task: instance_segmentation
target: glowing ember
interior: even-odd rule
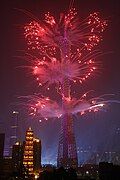
[[[29,108],[29,114],[32,116],[37,116],[46,120],[48,120],[48,118],[59,118],[65,115],[66,113],[74,115],[79,114],[83,115],[84,114],[88,112],[96,112],[100,110],[105,110],[103,109],[107,106],[106,105],[112,102],[120,103],[119,101],[111,100],[104,100],[102,96],[90,99],[88,99],[87,94],[89,93],[84,93],[78,100],[74,98],[72,99],[63,97],[65,103],[65,107],[62,106],[56,102],[51,100],[48,97],[32,96],[21,97],[26,101],[27,99],[27,103],[25,103],[25,107]],[[109,94],[105,96],[109,96]]]
[[[62,60],[60,56],[59,59],[57,56],[53,57],[47,54],[48,53],[41,55],[41,59],[36,58],[36,60],[34,57],[30,58],[31,62],[31,66],[27,67],[29,68],[31,73],[36,77],[36,81],[38,82],[38,85],[42,85],[47,84],[48,86],[52,84],[62,85],[62,82],[63,84],[65,78],[66,78],[75,83],[82,83],[86,80],[91,76],[95,75],[99,70],[101,66],[100,67],[100,62],[95,59],[100,56],[101,56],[102,53],[98,51],[92,52],[94,53],[88,53],[85,57],[84,54],[78,52],[78,48],[77,50],[74,50],[74,52],[70,52],[70,56],[68,60],[64,62],[63,57]]]
[[[54,101],[47,97],[35,96],[31,96],[23,97],[27,102],[27,107],[29,107],[29,112],[31,116],[38,116],[47,120],[54,117],[60,118],[66,114],[73,114],[71,115],[79,114],[83,115],[87,112],[96,112],[100,109],[102,109],[107,105],[105,104],[113,101],[107,101],[100,97],[89,99],[88,100],[87,93],[83,94],[83,96],[77,99],[71,96],[70,91],[71,81],[75,83],[82,83],[96,72],[100,69],[100,62],[95,60],[103,54],[97,50],[92,49],[99,44],[102,39],[102,32],[106,29],[107,25],[107,21],[100,18],[99,13],[94,13],[89,15],[85,20],[81,21],[78,16],[75,8],[71,8],[67,14],[61,13],[58,21],[49,12],[45,14],[45,20],[33,21],[27,24],[24,28],[25,32],[24,33],[28,46],[28,49],[33,53],[35,51],[36,57],[29,54],[27,57],[31,63],[29,67],[30,71],[36,78],[36,80],[40,86],[47,85],[47,90],[50,90],[48,86],[53,84],[57,85],[57,91],[61,96],[62,103],[59,104],[58,102]],[[41,118],[39,121],[41,122]]]
[[[37,22],[35,21],[31,22],[24,27],[25,31],[25,37],[28,43],[28,46],[32,49],[41,49],[41,46],[47,45],[53,46],[57,46],[57,47],[61,46],[61,40],[62,42],[64,37],[66,40],[71,46],[78,46],[82,48],[86,47],[87,49],[91,51],[93,47],[97,45],[102,39],[101,37],[101,33],[105,30],[107,25],[107,21],[100,18],[98,13],[96,13],[90,14],[86,20],[81,22],[78,18],[75,8],[73,8],[66,14],[61,13],[59,21],[57,22],[53,16],[49,13],[45,14],[45,18],[44,22],[40,21],[41,22]]]

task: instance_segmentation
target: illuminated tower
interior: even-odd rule
[[[31,174],[33,173],[33,132],[31,128],[29,126],[29,128],[26,133],[26,138],[24,150],[23,162],[24,166],[28,169],[30,175]]]
[[[39,139],[35,138],[34,139],[34,135],[32,130],[29,126],[29,128],[26,133],[26,139],[25,143],[24,148],[23,163],[26,168],[27,170],[28,168],[29,174],[33,174],[34,172],[38,172],[40,170],[41,166],[41,141]]]
[[[57,94],[61,94],[61,102],[59,103],[46,97],[37,95],[39,96],[34,95],[25,97],[30,111],[30,115],[37,115],[43,118],[50,118],[54,117],[61,118],[61,130],[58,149],[58,156],[57,160],[58,166],[71,167],[77,167],[78,163],[77,152],[75,138],[73,128],[73,114],[83,114],[83,111],[88,111],[95,110],[99,107],[104,107],[104,101],[100,98],[95,98],[88,101],[86,98],[86,94],[80,98],[75,98],[70,91],[72,90],[71,86],[71,82],[82,83],[91,76],[96,69],[96,65],[99,65],[99,61],[95,63],[96,58],[102,55],[99,51],[92,49],[94,47],[102,40],[101,34],[105,29],[107,25],[107,21],[100,18],[97,13],[90,14],[86,20],[81,21],[77,15],[75,8],[71,8],[67,13],[60,13],[60,18],[58,22],[50,13],[46,13],[45,16],[44,21],[33,21],[26,25],[24,29],[25,30],[24,34],[27,41],[29,48],[27,49],[34,51],[35,49],[36,56],[27,56],[33,61],[33,69],[30,64],[31,73],[36,77],[40,87],[41,86],[45,85],[45,87],[52,85],[56,85]],[[49,86],[47,89],[49,90]]]
[[[57,163],[58,167],[62,166],[66,168],[68,167],[72,167],[77,168],[78,164],[77,152],[75,139],[73,127],[73,119],[71,115],[69,114],[68,110],[69,104],[71,100],[70,89],[70,82],[68,78],[64,78],[63,84],[61,84],[62,94],[62,106],[63,110],[67,113],[61,118],[61,130],[59,142],[58,149],[58,156]],[[70,58],[70,45],[66,37],[66,31],[63,31],[64,33],[60,43],[61,47],[61,55],[63,63],[64,63],[68,62],[69,64]]]
[[[62,119],[61,120],[61,131],[59,140],[58,153],[57,166],[60,167],[62,166],[66,168],[69,167],[77,168],[78,164],[78,162],[76,146],[75,138],[73,128],[73,121],[72,117],[68,116],[67,116]]]
[[[18,136],[17,138],[18,123],[18,116],[19,112],[15,111],[13,111],[12,114],[13,114],[12,121],[11,130],[10,143],[10,153],[9,153],[11,157],[12,155],[12,146],[15,145],[15,144],[17,141]]]

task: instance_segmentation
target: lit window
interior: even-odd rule
[[[33,165],[33,162],[28,162],[29,165]]]

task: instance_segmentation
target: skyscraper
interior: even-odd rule
[[[24,149],[23,162],[24,166],[28,169],[29,173],[29,174],[33,174],[33,172],[39,170],[39,169],[41,166],[41,141],[39,139],[35,139],[34,136],[33,132],[31,128],[32,127],[29,127],[26,133],[26,139]]]
[[[61,121],[61,132],[59,141],[58,152],[57,166],[59,167],[62,166],[67,168],[68,167],[72,167],[76,168],[78,165],[77,153],[76,146],[75,138],[73,128],[73,121],[72,117],[68,116],[62,120]]]
[[[16,142],[16,143],[17,144],[13,145],[12,152],[12,159],[13,163],[14,171],[19,171],[21,169],[23,162],[23,146],[20,142]]]
[[[28,169],[30,175],[31,174],[33,173],[33,132],[31,128],[29,126],[29,128],[26,133],[26,139],[25,143],[24,152],[23,162],[24,166]]]
[[[16,141],[17,143],[17,135],[18,121],[18,116],[19,112],[15,111],[13,111],[12,114],[12,120],[11,125],[12,123],[11,127],[11,131],[10,142],[10,148],[9,155],[12,156],[12,146],[15,145]]]
[[[34,138],[33,145],[33,157],[34,171],[38,171],[40,169],[41,165],[41,141],[38,139]]]
[[[1,175],[3,163],[3,159],[4,147],[5,134],[3,133],[1,133],[0,136],[0,173]]]
[[[0,135],[0,160],[4,159],[3,158],[4,146],[5,135],[6,134],[2,133]]]

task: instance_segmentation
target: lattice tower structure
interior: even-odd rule
[[[73,125],[73,119],[72,115],[71,115],[67,112],[68,110],[68,108],[67,103],[68,105],[70,98],[71,100],[70,93],[70,84],[68,79],[66,78],[65,77],[63,84],[61,85],[62,87],[62,106],[64,110],[66,113],[62,118],[61,116],[61,130],[59,140],[58,150],[57,165],[58,167],[62,166],[66,168],[71,167],[77,168],[78,164],[78,161],[76,144],[74,132]],[[61,52],[61,58],[63,62],[64,63],[69,62],[70,58],[70,48],[71,48],[69,43],[66,37],[66,35],[64,31],[64,36],[62,40],[62,37],[60,42]]]

